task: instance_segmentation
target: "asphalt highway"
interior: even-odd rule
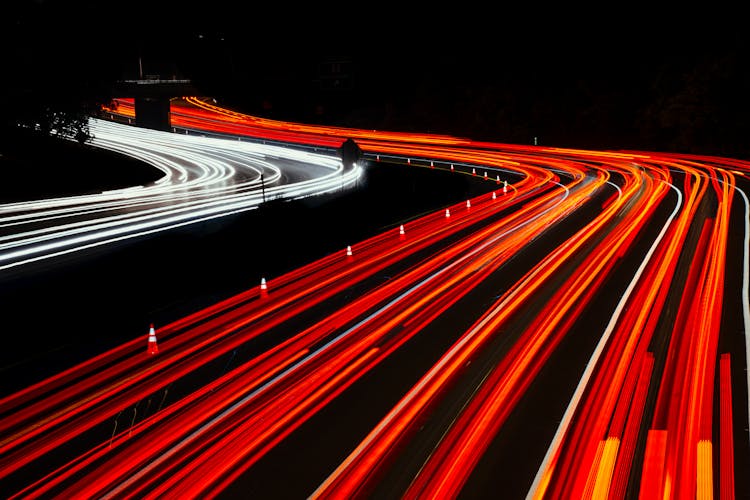
[[[735,159],[648,152],[579,150],[475,142],[461,138],[318,127],[267,121],[193,99],[172,104],[176,127],[238,137],[237,142],[287,142],[293,147],[329,146],[354,137],[362,151],[362,169],[383,173],[382,191],[367,201],[369,211],[395,202],[404,188],[387,185],[414,176],[447,182],[446,199],[420,194],[428,203],[412,214],[396,213],[376,230],[369,227],[356,238],[357,213],[338,214],[351,232],[335,238],[317,256],[273,274],[270,265],[234,260],[223,268],[253,267],[256,282],[155,324],[158,354],[148,350],[146,329],[28,385],[9,391],[0,402],[0,484],[12,497],[191,498],[373,498],[731,498],[747,496],[750,449],[748,434],[748,249],[750,204],[746,196],[750,163]],[[292,220],[272,219],[279,233],[292,230]],[[264,244],[257,232],[248,245]],[[117,111],[127,118],[127,101]]]

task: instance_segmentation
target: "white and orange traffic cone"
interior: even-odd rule
[[[353,255],[351,246],[349,245],[347,245],[346,254],[349,258],[350,257]]]
[[[471,204],[470,200],[467,200],[466,203],[466,208],[471,208]]]
[[[472,175],[476,175],[476,169],[474,168],[472,168]]]
[[[159,352],[158,347],[155,331],[153,324],[151,323],[148,338],[148,347],[147,352],[150,354],[156,354]]]
[[[399,233],[400,235],[404,235],[405,234],[405,230],[403,224],[401,224],[399,229]]]
[[[260,291],[261,297],[263,297],[267,296],[268,290],[266,280],[263,276],[261,279],[260,287]]]
[[[503,192],[503,193],[507,193],[507,181],[508,180],[504,181]]]
[[[484,178],[487,179],[488,175],[486,171],[484,173]]]
[[[495,200],[496,198],[496,194],[493,190],[492,195],[492,199]]]
[[[446,218],[450,217],[450,211],[451,210],[447,209],[445,211],[445,216]]]
[[[500,179],[498,174],[496,177],[496,182],[499,183],[500,183]]]
[[[450,166],[450,170],[453,171],[454,171],[454,166],[452,163]]]

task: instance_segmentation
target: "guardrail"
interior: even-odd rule
[[[139,80],[122,80],[117,83],[121,83],[138,84],[138,85],[145,84],[192,84],[191,80],[183,79],[147,79]]]

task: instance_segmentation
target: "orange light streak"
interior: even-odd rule
[[[467,366],[512,327],[513,340],[463,395],[463,405],[430,432],[441,437],[433,449],[420,451],[425,461],[403,498],[456,498],[493,441],[560,343],[573,332],[624,261],[639,258],[644,236],[660,218],[673,182],[680,182],[681,211],[673,213],[631,287],[620,317],[613,317],[577,393],[545,468],[532,498],[623,498],[636,486],[628,484],[636,460],[641,460],[639,498],[679,499],[710,498],[717,490],[723,499],[735,498],[732,399],[729,353],[717,355],[725,310],[724,289],[735,177],[750,173],[749,162],[711,157],[621,151],[611,152],[488,143],[448,136],[315,126],[250,116],[193,97],[171,101],[172,124],[177,132],[223,134],[236,140],[251,139],[338,149],[346,138],[355,138],[366,159],[445,171],[489,181],[485,193],[391,227],[367,240],[351,243],[352,257],[340,251],[268,281],[269,293],[263,300],[255,280],[247,291],[160,328],[160,357],[144,357],[142,331],[135,340],[0,400],[0,480],[31,471],[47,455],[80,445],[76,440],[127,410],[242,346],[268,344],[232,370],[210,379],[128,428],[121,428],[61,465],[43,471],[11,498],[39,498],[57,495],[99,497],[109,492],[125,498],[168,496],[214,498],[277,445],[385,360],[525,251],[532,241],[582,208],[592,209],[585,225],[533,263],[520,279],[498,292],[466,332],[456,332],[455,342],[312,494],[310,498],[367,496],[405,450],[424,445],[419,431],[433,413],[445,411],[445,392],[467,381]],[[364,292],[289,332],[285,328],[360,286]],[[132,98],[104,111],[131,122],[136,115]],[[399,270],[385,282],[366,284],[392,268]],[[711,435],[717,407],[719,439]],[[491,191],[507,180],[508,192]],[[672,325],[663,321],[665,315],[676,316]],[[713,393],[718,373],[718,399]],[[713,445],[719,446],[715,465]]]
[[[731,375],[730,353],[722,353],[720,360],[720,420],[719,443],[719,491],[721,500],[735,500],[734,460],[733,421]]]

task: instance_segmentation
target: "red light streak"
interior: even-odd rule
[[[535,390],[534,382],[565,340],[582,332],[584,320],[621,270],[641,265],[605,332],[586,331],[585,335],[602,339],[588,365],[578,368],[586,374],[561,423],[529,498],[623,498],[637,490],[642,498],[705,498],[720,490],[722,498],[734,498],[734,438],[729,354],[718,356],[719,340],[725,333],[727,255],[733,240],[731,203],[749,164],[734,160],[654,153],[593,151],[485,143],[447,136],[370,131],[279,122],[243,114],[192,98],[172,102],[172,123],[177,129],[335,148],[351,137],[373,161],[389,161],[464,175],[490,181],[487,192],[391,228],[267,282],[267,293],[254,283],[244,292],[158,329],[159,355],[144,355],[143,336],[0,401],[0,481],[33,469],[42,459],[85,437],[149,396],[159,394],[236,349],[263,340],[268,344],[228,372],[210,379],[127,427],[119,427],[78,454],[43,470],[11,497],[35,498],[59,494],[83,497],[215,497],[246,473],[264,456],[409,342],[422,336],[447,312],[456,309],[469,294],[509,270],[538,238],[572,220],[584,221],[573,230],[561,230],[560,242],[503,284],[466,331],[456,331],[454,342],[399,400],[310,496],[314,498],[368,495],[404,453],[422,453],[420,466],[402,497],[458,497],[523,397]],[[465,392],[445,423],[432,423],[429,416],[447,411],[449,392],[469,382],[471,362],[491,359]],[[286,327],[352,288],[366,286],[366,291],[290,330]],[[442,425],[430,430],[440,437],[424,451],[420,425]],[[110,113],[133,119],[133,101],[121,100]],[[400,270],[385,281],[370,280],[398,265]],[[674,191],[679,195],[674,214],[664,219]],[[491,190],[505,177],[509,182],[506,195]],[[503,339],[503,351],[489,348]],[[654,226],[663,231],[651,242]],[[719,437],[712,435],[717,414]]]
[[[719,473],[720,477],[719,490],[721,500],[733,500],[735,496],[734,463],[733,415],[732,404],[732,390],[730,357],[729,353],[723,353],[720,359],[720,417],[719,448],[720,452],[719,463]]]

